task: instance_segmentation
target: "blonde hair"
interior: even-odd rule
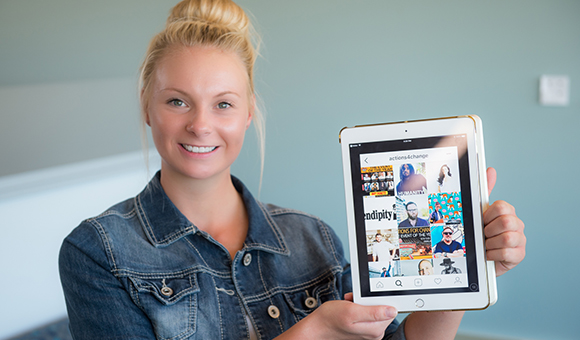
[[[259,103],[259,99],[255,91],[254,82],[254,65],[257,57],[260,40],[245,12],[231,0],[183,0],[172,9],[166,23],[165,29],[156,35],[151,41],[140,69],[139,87],[140,91],[141,117],[143,132],[145,131],[145,121],[144,116],[147,110],[155,72],[160,60],[174,49],[182,47],[209,46],[238,55],[245,66],[248,77],[248,83],[249,95],[256,98],[256,105],[253,109],[253,123],[257,133],[260,153],[260,187],[262,179],[264,166],[265,140],[265,121]]]

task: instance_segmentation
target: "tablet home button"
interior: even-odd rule
[[[425,303],[424,302],[422,299],[418,299],[415,301],[416,307],[420,308],[423,308]]]

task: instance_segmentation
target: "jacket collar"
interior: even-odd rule
[[[160,170],[148,184],[144,190],[135,198],[136,211],[148,239],[156,247],[165,247],[189,234],[206,234],[195,226],[179,211],[166,194],[160,183]],[[236,189],[241,195],[247,209],[249,221],[249,229],[244,246],[246,250],[257,249],[279,254],[290,255],[283,236],[278,227],[264,206],[260,202],[256,201],[244,184],[232,175],[232,181]]]

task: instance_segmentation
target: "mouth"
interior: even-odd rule
[[[209,153],[213,151],[218,148],[216,146],[208,147],[203,147],[193,146],[185,144],[180,144],[183,148],[190,152],[195,153],[203,154],[204,153]]]

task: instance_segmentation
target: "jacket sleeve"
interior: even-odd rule
[[[70,324],[69,327],[74,339],[156,339],[151,323],[147,317],[132,300],[129,293],[118,278],[113,274],[114,264],[114,259],[107,257],[106,242],[101,236],[95,226],[88,222],[84,222],[67,237],[62,244],[59,256],[59,267],[61,282],[63,287]]]
[[[342,244],[340,240],[332,228],[328,227],[325,223],[325,227],[329,232],[331,238],[333,246],[337,255],[338,260],[343,267],[342,284],[342,292],[343,296],[345,293],[352,292],[352,279],[350,263],[346,260]],[[405,340],[404,328],[405,320],[400,325],[396,318],[387,328],[385,331],[385,335],[383,339],[388,340]]]

